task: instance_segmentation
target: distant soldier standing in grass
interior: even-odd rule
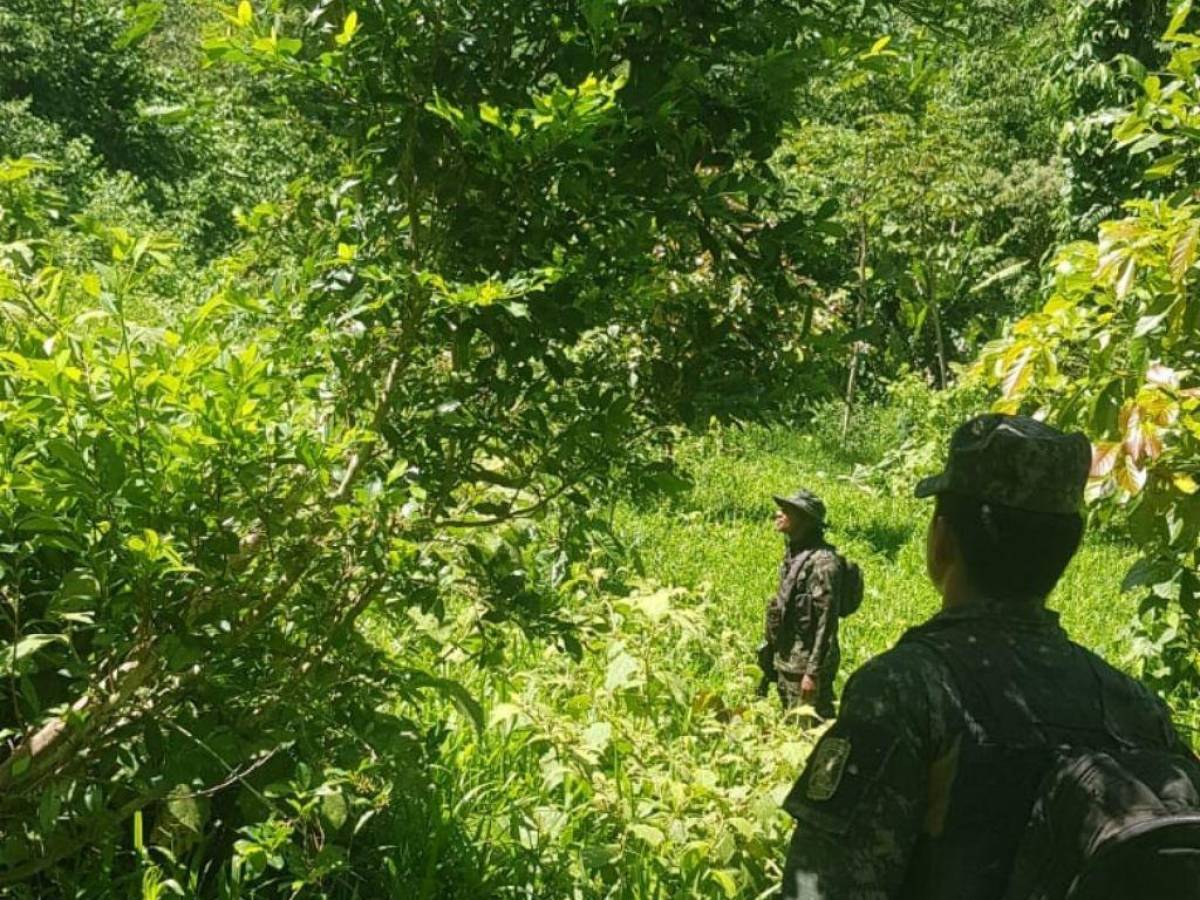
[[[834,715],[834,682],[840,661],[839,617],[851,613],[861,600],[862,582],[858,566],[846,562],[825,539],[826,511],[824,503],[812,492],[801,490],[789,497],[773,497],[778,507],[774,528],[786,537],[785,555],[781,565],[778,591],[766,608],[765,641],[759,651],[759,663],[764,672],[764,686],[774,679],[785,711],[803,704],[813,706],[819,715],[827,719]]]

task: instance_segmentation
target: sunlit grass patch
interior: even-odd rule
[[[686,444],[677,457],[695,483],[690,491],[652,506],[624,506],[618,518],[620,529],[648,575],[665,582],[710,589],[717,615],[737,625],[748,649],[760,639],[764,604],[775,588],[782,545],[771,526],[772,494],[789,493],[800,485],[819,493],[829,510],[831,541],[863,567],[867,595],[861,610],[842,624],[843,662],[842,679],[859,664],[890,646],[907,629],[934,614],[939,602],[925,575],[924,544],[931,503],[908,496],[887,496],[853,480],[850,465],[833,456],[810,436],[781,428],[751,428],[744,431],[723,430]],[[1122,631],[1136,611],[1131,599],[1120,594],[1121,579],[1132,560],[1132,551],[1120,544],[1090,535],[1050,600],[1074,639],[1118,661],[1123,652]]]

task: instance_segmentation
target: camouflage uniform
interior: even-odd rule
[[[774,650],[774,664],[778,677],[777,688],[785,710],[800,704],[800,683],[806,673],[816,681],[817,689],[814,705],[819,715],[832,718],[834,696],[833,685],[840,662],[840,648],[838,638],[838,589],[840,581],[840,566],[833,548],[823,542],[807,547],[789,546],[780,567],[779,590],[766,609],[766,640]]]
[[[876,899],[941,897],[928,882],[955,862],[944,857],[951,852],[985,860],[952,880],[951,897],[1002,897],[1009,857],[997,852],[996,822],[1003,816],[988,804],[1003,805],[1019,787],[1004,783],[1004,765],[996,765],[994,783],[978,786],[973,817],[948,807],[964,735],[978,735],[981,726],[968,714],[960,686],[929,638],[971,653],[978,665],[978,677],[1000,687],[1013,706],[1007,711],[1032,735],[1109,727],[1133,744],[1182,749],[1164,706],[1142,686],[1067,639],[1054,613],[1034,606],[982,602],[976,606],[945,612],[906,634],[895,648],[865,664],[847,682],[838,720],[824,736],[783,806],[798,821],[785,868],[783,898]]]
[[[784,870],[782,897],[809,900],[921,900],[1002,898],[1037,782],[1029,783],[1030,766],[1011,754],[1041,753],[1078,743],[1166,750],[1191,756],[1174,731],[1166,707],[1142,686],[1069,640],[1040,599],[1000,602],[981,599],[940,613],[907,633],[894,648],[865,664],[847,682],[838,720],[822,738],[783,806],[797,821]],[[1023,418],[987,416],[965,424],[954,436],[947,472],[918,486],[922,495],[953,489],[1012,506],[1062,513],[1078,509],[1089,462],[1087,441]],[[1024,468],[1006,468],[989,457],[1008,459],[1015,453]],[[1005,742],[991,740],[998,730],[1009,736]],[[960,769],[971,776],[954,780]]]

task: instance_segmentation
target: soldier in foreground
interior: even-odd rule
[[[759,693],[774,679],[785,711],[803,705],[812,706],[823,719],[834,715],[834,681],[841,660],[838,633],[839,615],[847,615],[861,600],[862,585],[857,566],[847,563],[825,539],[826,511],[824,503],[812,492],[801,490],[789,497],[774,497],[778,509],[774,528],[787,539],[777,594],[767,605],[764,643],[759,650],[759,662],[765,676]]]
[[[1200,897],[1200,769],[1172,726],[1167,708],[1147,690],[1068,638],[1044,602],[1079,546],[1084,524],[1079,509],[1091,459],[1088,440],[1024,417],[985,415],[963,424],[952,437],[946,471],[917,485],[917,496],[935,498],[926,547],[928,576],[943,598],[941,611],[856,672],[847,683],[838,719],[819,743],[783,806],[797,820],[784,871],[782,897],[863,900],[899,898],[985,900]]]

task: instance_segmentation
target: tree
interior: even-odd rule
[[[1035,291],[1037,266],[1052,244],[1061,175],[1054,161],[1055,101],[1046,91],[1038,61],[1054,47],[1053,20],[1048,16],[1032,21],[980,15],[967,35],[950,41],[910,23],[889,42],[880,42],[864,65],[840,79],[827,79],[805,96],[806,119],[789,136],[779,161],[798,194],[812,204],[831,197],[840,206],[836,219],[843,237],[830,254],[843,262],[822,285],[827,307],[819,329],[848,345],[850,381],[870,393],[903,368],[913,370],[942,388],[950,382],[953,363],[971,358],[982,340],[997,330],[1006,317],[1024,309]],[[1000,4],[1004,12],[1015,15],[1023,6]]]

